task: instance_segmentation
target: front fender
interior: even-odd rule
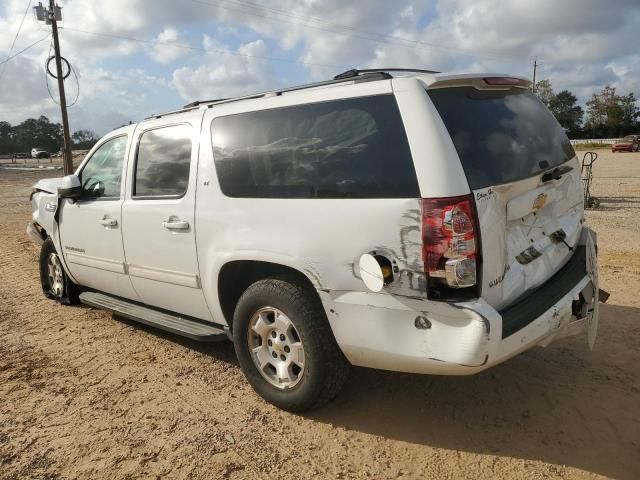
[[[53,237],[57,237],[57,229],[58,225],[57,218],[57,213],[59,200],[57,192],[56,193],[52,193],[44,191],[37,191],[32,196],[32,222],[46,231],[49,236]]]
[[[43,242],[46,237],[51,238],[58,253],[62,261],[63,268],[71,280],[76,283],[78,282],[71,274],[67,265],[63,247],[60,241],[58,217],[59,218],[58,209],[62,208],[58,193],[53,193],[42,190],[37,190],[31,195],[32,209],[32,224],[27,227],[27,232],[30,238],[41,245],[41,242],[34,238],[31,231],[34,227],[37,231],[34,234],[39,236]]]

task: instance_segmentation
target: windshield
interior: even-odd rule
[[[516,89],[505,91],[483,91],[470,87],[451,88],[428,90],[429,95],[440,115],[452,139],[472,190],[515,181],[529,177],[570,160],[575,154],[565,132],[542,102],[528,90]]]

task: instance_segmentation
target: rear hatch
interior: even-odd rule
[[[545,106],[528,90],[520,87],[479,89],[477,78],[472,85],[429,89],[428,93],[452,138],[474,197],[479,223],[482,261],[480,275],[482,297],[497,310],[503,309],[533,289],[543,284],[566,264],[572,254],[571,248],[578,243],[583,220],[582,182],[578,160],[565,132]]]

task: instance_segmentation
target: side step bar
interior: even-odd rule
[[[122,299],[98,292],[82,292],[79,297],[81,302],[90,306],[110,311],[125,318],[201,342],[210,342],[228,340],[227,333],[222,329],[198,320],[185,318],[168,312],[158,310]]]

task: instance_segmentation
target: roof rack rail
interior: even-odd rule
[[[402,68],[376,68],[374,69],[352,69],[335,76],[333,80],[339,80],[353,78],[360,76],[363,74],[376,73],[381,72],[385,73],[392,72],[410,72],[417,73],[436,74],[442,72],[431,70],[418,69]]]
[[[197,107],[201,105],[202,104],[209,103],[213,103],[223,101],[228,99],[216,99],[214,100],[194,101],[190,103],[183,106],[183,109],[187,109]]]
[[[223,104],[244,100],[261,98],[269,96],[278,96],[284,93],[325,86],[350,82],[358,83],[372,81],[388,79],[393,78],[387,71],[411,71],[404,69],[372,69],[370,70],[351,70],[348,72],[356,72],[349,75],[341,74],[330,80],[323,81],[296,86],[254,94],[225,99],[209,100],[202,100],[194,101],[186,105],[181,109],[152,115],[146,118],[160,118],[167,115],[181,113],[198,108],[209,108],[213,106]],[[430,71],[414,70],[413,71],[426,73]]]
[[[248,99],[262,98],[268,96],[278,96],[284,93],[319,87],[348,82],[351,81],[358,83],[362,82],[386,79],[391,79],[390,75],[384,72],[376,71],[372,71],[360,76],[351,78],[336,78],[329,80],[300,85],[271,91],[226,99],[203,101],[194,101],[184,107],[185,109],[204,105],[210,106],[228,103]]]

